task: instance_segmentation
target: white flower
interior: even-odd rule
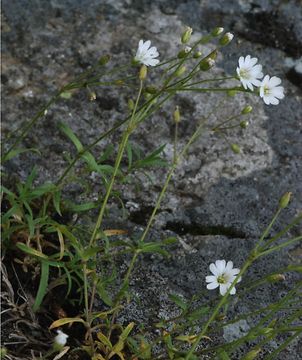
[[[59,346],[65,346],[65,345],[67,341],[67,339],[69,336],[62,331],[61,330],[57,330],[57,334],[58,334],[54,339],[55,344]]]
[[[275,76],[271,77],[271,79],[269,75],[266,75],[262,81],[260,87],[260,97],[262,97],[266,105],[267,104],[278,105],[279,103],[279,99],[283,99],[284,97],[284,89],[282,86],[278,86],[281,84],[281,79]]]
[[[257,66],[256,64],[258,60],[257,58],[253,58],[252,59],[250,55],[248,55],[244,58],[242,55],[239,59],[239,66],[236,70],[242,84],[245,89],[249,88],[252,92],[254,90],[253,85],[256,86],[260,86],[261,82],[260,80],[263,76],[262,69],[262,65],[258,64]]]
[[[149,40],[145,42],[142,40],[140,40],[139,43],[136,55],[134,59],[138,62],[139,62],[147,66],[154,66],[158,64],[159,60],[154,58],[159,57],[159,54],[156,47],[150,47],[151,43],[151,41]]]
[[[214,263],[210,264],[209,268],[213,275],[207,276],[206,275],[207,289],[211,290],[220,287],[220,295],[224,296],[234,281],[236,277],[240,272],[240,268],[233,268],[233,262],[231,261],[226,262],[225,260],[218,260]],[[229,294],[233,295],[237,292],[234,286]],[[241,281],[241,276],[237,281],[237,282]]]

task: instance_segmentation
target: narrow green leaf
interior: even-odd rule
[[[144,243],[139,246],[141,252],[148,253],[158,253],[164,256],[169,256],[169,253],[165,250],[162,248],[162,244],[157,244],[159,243],[150,242],[152,243]]]
[[[172,301],[179,307],[184,311],[186,311],[188,307],[188,305],[184,302],[182,298],[177,295],[173,294],[169,294],[169,297],[171,301]]]
[[[75,204],[70,202],[66,202],[66,206],[69,211],[74,212],[83,212],[88,211],[92,209],[94,209],[98,207],[98,204],[93,202],[89,202],[82,204]]]
[[[62,122],[59,125],[60,130],[70,139],[75,146],[78,152],[80,152],[84,149],[83,148],[82,144],[78,138],[71,129],[68,125]]]
[[[32,187],[33,182],[37,175],[37,166],[34,166],[34,167],[29,175],[26,180],[24,188],[25,187],[27,189],[31,189]]]
[[[50,193],[54,193],[52,192],[56,191],[56,186],[54,184],[50,183],[46,183],[36,188],[31,191],[31,196],[34,197],[39,197],[45,194]]]
[[[32,217],[32,214],[26,214],[25,217],[27,221],[27,223],[29,230],[29,235],[31,239],[34,235],[35,231],[35,226],[34,221]]]
[[[40,151],[38,149],[32,148],[17,148],[12,150],[8,153],[6,155],[3,160],[3,162],[7,161],[13,158],[22,153],[29,152],[34,152],[38,154],[39,155],[41,155]]]
[[[113,144],[109,144],[105,149],[104,153],[101,156],[98,160],[98,163],[102,163],[107,160],[108,160],[114,149],[114,148]]]
[[[120,334],[120,338],[124,341],[126,340],[133,328],[135,324],[133,323],[135,322],[131,322],[131,324],[130,322],[124,330],[123,329],[121,336]]]
[[[189,314],[188,315],[188,319],[191,321],[197,320],[204,316],[206,314],[210,311],[210,308],[205,306],[197,309],[193,311]]]
[[[218,353],[219,360],[231,360],[231,359],[228,355],[225,350],[219,350]]]
[[[47,291],[48,282],[49,272],[49,266],[48,262],[44,261],[42,261],[41,264],[41,273],[39,286],[35,301],[33,307],[33,311],[36,312],[39,308]]]
[[[101,282],[99,282],[97,286],[97,290],[98,294],[103,302],[108,306],[113,306],[113,302],[111,297],[109,295],[105,287],[105,284]]]
[[[61,191],[56,191],[53,195],[53,204],[57,212],[60,216],[62,216],[61,209],[60,210],[61,196]]]
[[[104,249],[101,247],[91,247],[86,249],[81,253],[81,256],[84,261],[90,260],[88,259],[90,258],[97,254],[97,253],[102,251]]]
[[[84,324],[85,324],[85,322],[82,318],[78,318],[74,317],[75,318],[63,318],[55,321],[51,324],[49,328],[50,330],[64,325],[67,324],[76,322],[80,322]]]
[[[19,249],[26,253],[35,257],[37,257],[43,260],[43,259],[46,260],[49,258],[46,255],[39,251],[30,247],[23,243],[19,242],[16,245]]]
[[[99,339],[101,343],[109,347],[110,351],[112,348],[112,344],[108,338],[103,334],[99,332],[97,334],[97,338]]]

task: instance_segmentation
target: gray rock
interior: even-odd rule
[[[19,126],[29,121],[60,87],[96,61],[100,56],[108,53],[112,55],[111,66],[128,62],[135,53],[139,39],[150,39],[159,49],[161,59],[168,58],[179,50],[179,34],[188,25],[193,27],[195,39],[215,26],[223,26],[236,34],[231,46],[222,50],[212,75],[234,74],[239,56],[250,54],[257,56],[266,73],[281,76],[287,95],[278,107],[267,106],[257,97],[240,96],[232,98],[209,119],[209,127],[204,136],[196,141],[174,176],[149,238],[156,239],[171,235],[179,237],[180,242],[173,250],[169,259],[146,255],[140,261],[131,282],[134,299],[120,315],[120,322],[147,322],[150,326],[161,317],[174,316],[178,311],[168,299],[169,292],[179,294],[188,299],[205,288],[204,280],[210,263],[219,258],[231,259],[240,266],[276,210],[279,197],[286,191],[293,191],[291,206],[283,212],[272,231],[277,231],[301,210],[302,194],[301,130],[302,126],[301,88],[294,79],[301,73],[297,59],[301,54],[301,14],[299,1],[195,1],[139,1],[135,0],[97,1],[13,1],[3,0],[3,64],[3,136],[14,133]],[[59,121],[65,121],[86,145],[126,116],[128,98],[133,96],[132,90],[116,88],[96,88],[97,101],[90,102],[86,90],[76,91],[70,99],[59,99],[35,126],[24,141],[25,147],[39,147],[42,157],[26,152],[8,163],[6,169],[24,179],[35,163],[40,169],[38,182],[55,181],[67,165],[62,155],[75,154],[75,150],[58,129]],[[219,95],[179,94],[133,134],[130,140],[144,151],[149,152],[166,143],[163,156],[170,161],[173,154],[173,129],[172,114],[176,105],[180,106],[182,117],[179,130],[179,147],[183,145],[195,128],[197,120],[211,111],[220,99]],[[140,184],[139,188],[129,183],[119,187],[126,205],[128,220],[118,215],[108,219],[108,225],[120,224],[134,231],[142,228],[149,216],[166,173],[166,169],[150,169],[151,184],[142,173],[135,173],[133,181]],[[237,313],[250,311],[255,304],[263,306],[285,294],[297,280],[297,275],[288,273],[284,282],[261,288],[235,303],[229,310],[228,316],[231,320]],[[232,153],[227,142],[217,136],[210,129],[216,123],[244,107],[247,101],[255,109],[247,118],[250,122],[249,129],[230,132],[229,142],[238,143],[242,150],[238,156]],[[259,262],[247,275],[252,279],[300,259],[298,247],[292,247]],[[108,144],[117,144],[121,134],[120,130],[92,151],[98,158]],[[88,197],[96,200],[100,187],[100,179],[94,175],[89,178],[93,191]],[[292,353],[284,352],[283,359],[299,359],[298,348],[300,344],[298,340],[293,346]],[[82,191],[78,184],[69,184],[67,191],[73,199]],[[200,303],[217,300],[214,293],[206,292]],[[223,330],[228,340],[239,329],[234,326]],[[124,274],[128,260],[121,260],[119,271]],[[150,70],[150,82],[157,78],[157,70]],[[79,164],[75,173],[80,176],[83,165]],[[211,44],[203,47],[204,52],[214,49]],[[247,326],[252,326],[257,319],[250,319]],[[284,58],[291,58],[292,63],[284,62]],[[115,214],[115,204],[109,209]],[[300,226],[292,234],[302,231]],[[292,68],[295,72],[294,76],[289,75]]]

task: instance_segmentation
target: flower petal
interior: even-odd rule
[[[219,291],[220,289],[220,293],[223,297],[225,295],[229,287],[229,284],[220,284],[220,288]]]
[[[234,295],[236,293],[236,289],[237,288],[233,287],[230,292],[231,295]]]
[[[219,285],[219,283],[217,282],[214,282],[207,284],[207,289],[212,290],[218,287]]]
[[[209,268],[213,275],[214,274],[215,276],[219,276],[220,274],[215,264],[213,263],[211,263],[209,267]]]
[[[216,260],[216,262],[215,263],[217,268],[219,272],[219,274],[221,274],[225,271],[226,261],[224,260]]]
[[[281,79],[278,77],[274,76],[270,79],[269,83],[270,87],[275,87],[281,84]]]
[[[226,265],[225,270],[227,272],[231,271],[233,268],[233,262],[232,261],[228,261]]]
[[[209,282],[213,282],[217,281],[217,277],[212,275],[208,275],[210,276],[206,276],[206,282],[209,283]]]

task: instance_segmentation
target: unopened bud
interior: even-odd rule
[[[211,60],[216,60],[216,59],[218,55],[218,51],[217,50],[213,50],[207,57],[213,59]]]
[[[219,44],[222,46],[228,45],[232,40],[234,36],[232,33],[229,32],[225,34],[219,39]]]
[[[236,95],[238,91],[236,90],[228,90],[227,93],[228,96],[232,97]]]
[[[124,85],[124,81],[120,79],[116,79],[118,80],[115,80],[114,84],[115,82],[115,84],[120,86],[123,85]]]
[[[67,339],[69,336],[62,331],[61,330],[57,330],[57,334],[58,334],[54,339],[54,345],[53,345],[56,350],[58,350],[64,347],[67,341]]]
[[[274,282],[286,281],[285,280],[285,276],[282,274],[273,274],[275,275],[271,275],[267,277],[267,279],[268,281],[273,283]]]
[[[202,52],[200,51],[198,51],[194,53],[193,58],[197,59],[198,58],[202,56]]]
[[[147,76],[147,67],[146,65],[142,65],[140,69],[139,76],[139,78],[142,82]]]
[[[211,34],[213,34],[211,35],[215,37],[220,35],[224,30],[224,28],[222,27],[216,27],[212,30]]]
[[[242,129],[246,129],[248,127],[249,123],[247,120],[244,120],[240,122],[240,126]]]
[[[191,50],[191,48],[187,46],[187,47],[184,48],[186,49],[183,49],[179,52],[177,56],[178,56],[179,59],[185,58]]]
[[[248,352],[242,359],[243,360],[254,360],[258,355],[261,351],[261,348],[257,348],[259,349],[255,349]]]
[[[180,76],[186,71],[186,67],[185,66],[181,66],[175,73],[175,76],[178,77]]]
[[[249,105],[245,107],[241,112],[241,114],[244,114],[242,115],[250,113],[252,110],[253,109],[252,106]]]
[[[222,321],[226,319],[226,315],[221,313],[222,314],[219,314],[214,318],[218,321]]]
[[[180,113],[179,108],[177,105],[173,115],[175,123],[179,123],[180,121]]]
[[[102,56],[99,60],[99,65],[103,66],[107,64],[109,61],[111,57],[109,57],[111,56],[107,54],[107,55]]]
[[[131,99],[129,99],[128,102],[128,106],[129,110],[133,111],[131,110],[133,110],[135,105],[133,100]]]
[[[279,202],[279,208],[283,209],[287,207],[289,203],[292,193],[290,192],[286,192],[281,198]]]
[[[181,41],[183,44],[188,43],[191,37],[191,36],[193,29],[191,27],[187,27],[185,31],[184,32],[181,37]]]
[[[207,57],[201,61],[200,64],[200,70],[205,71],[207,71],[212,68],[215,64],[215,60],[214,60],[211,58]]]
[[[237,144],[233,143],[232,142],[231,147],[232,151],[237,154],[241,153],[240,152],[240,148]]]
[[[145,88],[145,92],[149,93],[150,94],[156,94],[158,90],[157,89],[155,86],[148,86]]]
[[[96,99],[96,93],[93,91],[89,93],[89,100],[91,101],[95,101]]]

